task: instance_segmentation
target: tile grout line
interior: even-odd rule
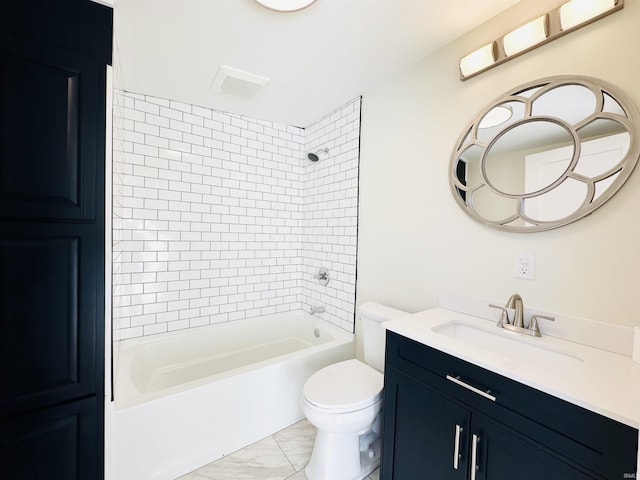
[[[287,460],[293,469],[294,473],[282,480],[286,480],[297,474],[299,471],[293,463],[276,437],[275,434],[271,435],[271,436],[284,456]],[[289,428],[291,427],[286,427]]]

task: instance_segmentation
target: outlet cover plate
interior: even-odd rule
[[[535,256],[530,253],[517,253],[515,256],[514,270],[514,274],[516,278],[531,280],[534,280],[535,276]]]

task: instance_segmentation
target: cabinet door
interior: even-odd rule
[[[410,480],[418,478],[425,480],[462,480],[467,478],[468,464],[468,451],[470,415],[467,410],[454,403],[449,401],[424,384],[391,368],[387,368],[386,373],[384,419],[385,443],[383,447],[381,478],[385,480]]]
[[[503,425],[492,420],[484,415],[473,413],[470,440],[470,479],[475,480],[576,480],[592,480],[599,477],[592,477],[570,466],[531,442],[525,437]],[[475,468],[475,477],[472,475]]]

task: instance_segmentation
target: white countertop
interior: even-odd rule
[[[385,328],[411,339],[471,363],[635,428],[639,428],[640,410],[640,365],[627,356],[549,336],[535,338],[499,329],[493,321],[442,308],[432,309],[402,317],[383,323]],[[432,328],[450,321],[462,321],[486,328],[495,328],[504,334],[525,337],[528,344],[542,343],[553,349],[559,349],[573,353],[582,360],[571,367],[541,368],[530,361],[524,362],[520,359],[499,354],[477,345],[462,341],[432,330]]]

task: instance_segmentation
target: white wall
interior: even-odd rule
[[[454,143],[467,123],[481,108],[514,86],[545,76],[575,74],[593,76],[620,86],[640,106],[640,63],[634,50],[640,43],[640,1],[627,1],[623,10],[462,83],[458,78],[459,58],[560,3],[556,0],[524,0],[513,8],[363,96],[362,114],[357,302],[377,301],[412,312],[436,306],[438,291],[445,290],[504,300],[517,291],[529,306],[622,325],[640,324],[640,213],[640,172],[635,172],[613,199],[590,216],[559,229],[533,234],[505,233],[477,224],[456,205],[448,186],[448,167]],[[536,255],[535,281],[514,279],[514,255],[518,252],[532,252]]]

